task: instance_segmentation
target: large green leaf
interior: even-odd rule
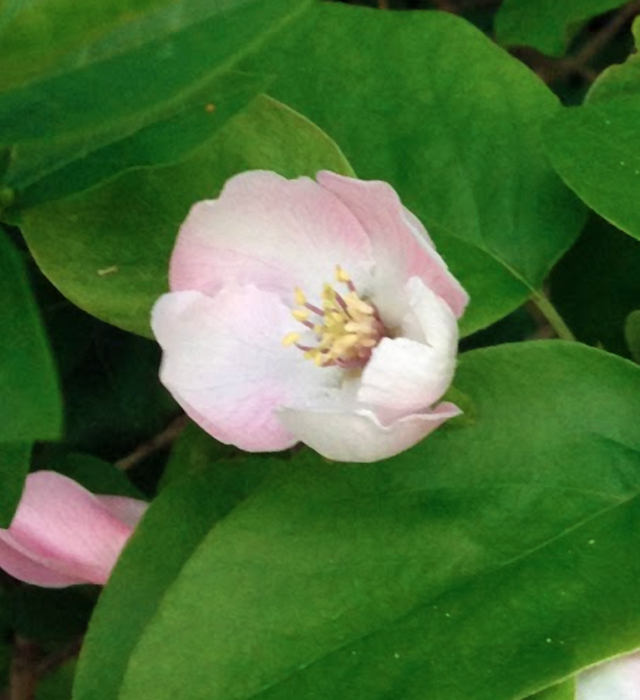
[[[159,120],[131,134],[128,129],[111,131],[99,138],[91,137],[72,138],[63,144],[58,142],[48,145],[38,142],[18,145],[14,149],[11,165],[5,177],[6,185],[16,191],[12,208],[22,209],[87,190],[129,169],[174,163],[185,157],[208,139],[263,90],[267,81],[263,78],[230,70],[193,94],[189,95]]]
[[[580,107],[564,109],[546,129],[546,149],[556,170],[570,187],[596,212],[619,228],[636,238],[640,238],[640,209],[637,205],[640,193],[640,98],[636,95],[591,102]]]
[[[124,33],[127,38],[125,46],[148,41],[154,36],[149,30],[149,15],[155,11],[160,15],[177,14],[186,3],[169,0],[106,0],[90,5],[82,5],[72,0],[1,0],[0,5],[0,85],[3,89],[35,77],[58,66],[66,54],[111,35]],[[89,63],[93,53],[78,51],[72,60],[75,64]],[[166,26],[165,31],[170,31],[170,27]]]
[[[116,700],[128,661],[141,633],[156,613],[165,592],[211,528],[262,481],[269,472],[269,466],[263,462],[260,468],[239,469],[237,463],[221,463],[211,464],[207,474],[198,474],[169,486],[154,501],[152,507],[136,530],[129,546],[123,553],[108,585],[102,594],[83,647],[74,692],[74,700]],[[194,470],[187,458],[182,468],[186,473]],[[138,585],[131,586],[132,579],[138,579]],[[105,646],[105,636],[111,641]],[[211,441],[215,452],[215,441]],[[149,568],[150,560],[155,563]]]
[[[569,676],[584,665],[640,645],[640,561],[640,436],[636,428],[640,401],[640,369],[625,360],[576,344],[540,342],[478,350],[462,357],[455,384],[473,401],[473,419],[447,425],[414,449],[394,459],[371,466],[331,465],[306,451],[279,465],[246,499],[215,512],[207,525],[189,503],[208,490],[221,491],[205,472],[165,489],[160,497],[167,508],[177,487],[185,490],[184,506],[161,514],[159,498],[131,542],[106,589],[84,653],[75,700],[113,699],[123,676],[120,700],[217,700],[366,699],[511,700],[523,698]],[[264,469],[265,461],[249,458],[235,469]],[[179,550],[177,538],[192,537],[189,551]]]
[[[194,155],[174,166],[133,171],[102,187],[84,194],[30,209],[24,214],[22,230],[33,254],[44,273],[75,304],[108,322],[134,332],[150,335],[149,318],[153,302],[165,291],[169,259],[180,225],[194,202],[217,196],[227,178],[239,172],[255,168],[272,169],[288,177],[314,173],[323,168],[348,174],[352,171],[339,149],[322,131],[292,110],[267,97],[254,101],[249,109],[236,117],[212,140],[196,151]]]
[[[558,100],[532,72],[499,48],[470,24],[449,14],[430,12],[380,12],[333,3],[321,3],[310,16],[308,32],[297,43],[272,47],[248,65],[248,70],[268,70],[271,60],[288,67],[269,92],[309,117],[338,142],[361,178],[386,180],[396,187],[407,207],[424,221],[450,267],[470,293],[471,304],[461,324],[464,334],[488,325],[515,309],[541,284],[548,271],[576,237],[584,221],[584,209],[553,172],[541,147],[540,129],[559,109]]]
[[[202,8],[207,6],[201,2],[186,3],[181,12],[171,14],[171,32],[127,51],[45,80],[34,82],[0,94],[0,137],[6,145],[37,139],[59,139],[66,135],[90,134],[129,121],[131,133],[183,101],[189,92],[201,88],[234,63],[258,47],[261,41],[272,35],[298,17],[311,0],[217,0],[208,3],[208,11],[203,17]]]
[[[0,527],[5,528],[9,526],[20,498],[26,476],[29,472],[32,442],[0,442]]]
[[[575,679],[570,679],[562,683],[552,686],[529,698],[528,700],[575,700]]]
[[[544,53],[558,57],[563,54],[576,26],[597,15],[625,4],[625,0],[505,0],[497,12],[495,20],[495,29],[498,41],[508,46],[521,45],[533,47]]]
[[[30,289],[23,263],[19,254],[4,231],[0,230],[0,326],[5,332],[0,348],[0,383],[2,399],[0,406],[0,442],[30,442],[36,440],[54,440],[60,437],[62,415],[61,402],[56,373],[38,311]]]

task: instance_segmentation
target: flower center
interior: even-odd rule
[[[295,319],[314,333],[316,345],[301,344],[301,333],[293,332],[286,335],[281,342],[286,346],[295,346],[304,352],[305,358],[312,360],[320,367],[337,366],[347,369],[363,367],[369,359],[373,349],[387,333],[386,329],[374,305],[359,296],[350,277],[340,266],[336,266],[336,281],[345,285],[348,291],[343,296],[329,284],[325,284],[321,295],[322,309],[307,302],[305,294],[299,288],[295,288],[295,300],[298,307],[291,312]]]

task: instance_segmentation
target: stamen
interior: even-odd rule
[[[347,272],[337,265],[335,271],[335,279],[347,286],[349,291],[344,297],[329,284],[324,284],[320,296],[322,308],[308,302],[303,291],[297,287],[294,291],[295,302],[302,308],[296,308],[291,312],[294,319],[314,333],[317,345],[311,346],[299,343],[301,335],[295,332],[287,334],[281,343],[286,346],[294,345],[304,353],[304,357],[312,361],[319,367],[336,366],[345,369],[358,369],[363,367],[371,357],[372,351],[386,334],[386,330],[376,308],[359,296],[351,279]],[[312,314],[318,317],[313,323],[310,319]]]
[[[310,315],[310,311],[307,309],[293,309],[292,314],[295,320],[302,322],[306,321]]]
[[[281,341],[283,346],[287,347],[296,344],[300,338],[299,333],[294,332],[290,332]]]

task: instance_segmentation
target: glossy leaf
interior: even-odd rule
[[[568,42],[578,25],[593,17],[625,4],[625,0],[563,0],[559,3],[555,0],[505,0],[498,10],[495,20],[495,29],[498,42],[508,46],[522,45],[534,47],[543,53],[559,57],[564,53]]]
[[[85,194],[30,209],[24,214],[22,230],[28,244],[42,271],[72,302],[98,317],[122,328],[150,336],[149,318],[152,305],[165,290],[169,259],[180,225],[195,201],[216,197],[228,177],[245,170],[264,167],[289,177],[315,173],[324,168],[348,174],[352,171],[339,149],[323,132],[295,112],[271,99],[262,97],[225,127],[218,136],[187,159],[174,166],[133,171],[104,186]]]
[[[575,700],[575,679],[570,679],[562,683],[550,687],[530,697],[528,700]]]
[[[296,43],[271,47],[248,65],[248,70],[268,70],[271,61],[284,61],[287,68],[269,92],[313,120],[340,144],[360,178],[388,180],[398,191],[406,206],[425,223],[445,259],[472,297],[461,326],[465,334],[491,324],[523,303],[577,236],[584,221],[584,209],[553,172],[542,149],[540,129],[559,109],[558,101],[536,76],[468,23],[447,13],[376,12],[335,3],[320,3],[310,18],[308,32]]]
[[[582,106],[563,110],[549,126],[546,132],[546,147],[555,168],[569,186],[596,212],[619,228],[636,238],[640,238],[640,210],[636,204],[640,195],[640,122],[637,117],[640,109],[640,98],[635,96],[599,101]]]
[[[158,10],[159,20],[162,15],[178,14],[178,7],[169,0],[105,0],[90,6],[80,5],[72,0],[5,0],[0,7],[0,85],[3,89],[37,77],[70,61],[69,54],[77,50],[70,62],[81,65],[91,60],[91,52],[82,54],[81,47],[103,40],[119,30],[127,36],[129,46],[150,41],[149,15]],[[169,24],[167,16],[164,25]]]
[[[635,310],[628,315],[625,323],[624,332],[627,345],[632,357],[636,362],[640,362],[640,310]]]
[[[25,478],[29,471],[32,442],[0,442],[0,477],[2,485],[0,492],[0,527],[7,528],[13,516],[21,495]]]
[[[116,700],[129,657],[145,627],[154,617],[166,591],[212,527],[251,492],[268,473],[268,464],[261,469],[239,469],[235,463],[220,463],[205,474],[194,474],[191,479],[180,480],[161,492],[136,530],[129,545],[123,553],[108,585],[102,594],[83,647],[74,690],[74,700]],[[132,579],[139,581],[137,585],[131,586]],[[188,465],[184,466],[185,473],[192,468]],[[105,646],[105,634],[110,641]],[[155,562],[149,569],[149,561]]]
[[[4,337],[0,347],[0,385],[2,400],[0,407],[0,442],[30,442],[36,440],[54,440],[60,437],[62,417],[62,409],[55,367],[51,357],[39,313],[29,286],[23,261],[4,231],[0,229],[0,324],[4,331]]]
[[[72,139],[62,147],[58,142],[48,148],[39,142],[17,146],[14,150],[14,159],[5,179],[6,185],[17,191],[12,209],[23,209],[87,190],[127,170],[138,167],[149,167],[177,162],[208,140],[232,117],[247,105],[266,85],[266,79],[233,71],[213,80],[204,88],[191,95],[160,119],[132,134],[126,128],[124,138],[116,138],[120,132],[111,132],[104,137],[105,145],[86,152],[97,144],[94,138]]]
[[[367,468],[328,464],[307,451],[281,465],[236,508],[217,513],[215,527],[183,508],[177,537],[197,530],[198,545],[177,556],[178,546],[167,547],[164,519],[175,527],[175,515],[153,506],[107,586],[83,659],[75,700],[115,698],[115,684],[104,691],[108,669],[116,668],[121,700],[205,699],[272,700],[339,698],[346,700],[436,697],[440,700],[511,700],[525,697],[567,677],[586,664],[640,645],[640,564],[634,555],[640,545],[640,442],[636,419],[640,406],[640,369],[628,362],[584,346],[553,341],[497,347],[473,352],[462,357],[455,384],[473,401],[473,420],[451,422],[410,452]],[[216,488],[203,472],[197,494]],[[246,458],[243,468],[263,469],[265,461]],[[169,504],[171,485],[160,496]],[[141,600],[146,605],[144,620],[139,615]],[[187,489],[188,479],[175,486]]]
[[[310,0],[243,0],[231,3],[224,0],[216,0],[202,17],[203,3],[189,3],[186,10],[171,16],[171,32],[132,49],[45,80],[31,83],[0,94],[0,135],[3,144],[10,145],[35,139],[59,139],[66,135],[90,134],[129,120],[131,132],[183,102],[189,92],[199,89],[258,46],[260,42],[293,21],[309,4]],[[194,5],[197,21],[189,10],[189,5]]]

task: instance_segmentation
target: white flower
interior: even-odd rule
[[[251,171],[229,179],[218,199],[196,203],[182,227],[170,264],[170,293],[160,298],[153,311],[152,327],[164,353],[161,380],[189,415],[215,438],[248,451],[279,451],[302,441],[329,459],[353,462],[369,462],[392,456],[412,446],[460,410],[451,403],[436,404],[452,382],[458,341],[457,321],[469,297],[448,270],[418,219],[404,208],[394,190],[386,183],[361,181],[322,171],[315,182],[307,177],[289,181],[271,172]]]

